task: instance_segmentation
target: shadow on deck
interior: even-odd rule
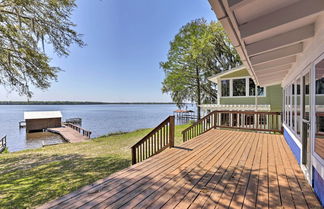
[[[114,174],[105,179],[100,180],[77,191],[39,207],[40,208],[161,208],[239,208],[243,206],[249,208],[322,208],[304,177],[294,157],[282,135],[224,130],[211,130],[177,147],[165,151],[149,159]]]

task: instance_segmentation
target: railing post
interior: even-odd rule
[[[170,127],[169,136],[169,141],[170,139],[169,145],[170,149],[172,147],[174,147],[174,138],[175,132],[174,134],[175,130],[175,118],[174,116],[170,116],[170,122],[169,126],[170,124],[169,129]]]
[[[133,165],[136,164],[136,160],[137,162],[136,157],[136,148],[134,147],[131,148],[132,152],[132,163]]]

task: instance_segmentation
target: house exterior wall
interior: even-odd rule
[[[285,78],[282,83],[282,87],[286,87],[296,79],[299,75],[303,74],[304,71],[308,69],[312,69],[314,62],[320,57],[324,55],[324,15],[321,15],[317,20],[315,24],[315,35],[313,39],[304,45],[304,50],[302,54],[298,55],[297,60],[292,69]],[[316,154],[312,147],[312,154],[311,152],[312,158],[311,162],[312,166],[312,172],[306,174],[312,177],[312,185],[316,194],[324,207],[324,159],[322,159]],[[316,99],[324,101],[324,97],[317,95]],[[292,151],[294,150],[294,146],[288,143]],[[287,141],[289,140],[289,136],[285,135]],[[315,123],[312,121],[312,125],[314,128]],[[314,108],[314,103],[311,107]]]
[[[271,111],[276,112],[281,112],[282,108],[282,89],[280,85],[275,85],[271,86],[265,87],[266,96],[259,96],[257,99],[257,103],[261,105],[263,105],[267,104],[271,106]],[[245,96],[241,97],[220,97],[220,104],[231,104],[236,105],[241,104],[248,105],[254,105],[256,101],[254,96]],[[221,80],[228,79],[233,79],[243,77],[249,77],[249,73],[246,69],[228,74],[221,77],[220,78]]]
[[[61,127],[61,118],[51,118],[47,119],[27,119],[26,122],[26,131],[28,132],[33,131],[37,131],[42,130],[48,128],[52,128]]]

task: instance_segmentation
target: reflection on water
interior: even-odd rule
[[[31,133],[27,133],[26,136],[26,148],[29,149],[41,147],[44,145],[52,145],[65,142],[63,138],[60,135],[48,132],[35,132]]]
[[[47,144],[55,143],[60,140],[62,140],[59,136],[48,133],[34,133],[30,136],[26,134],[25,128],[19,129],[19,121],[23,121],[23,115],[24,111],[61,111],[63,116],[63,121],[70,118],[82,118],[82,127],[88,130],[92,131],[91,137],[96,137],[111,133],[120,132],[127,132],[144,128],[151,128],[156,126],[162,122],[167,117],[173,114],[173,112],[177,109],[176,105],[170,104],[155,104],[151,105],[147,104],[110,104],[106,105],[0,105],[0,137],[7,135],[8,148],[10,152],[33,148],[41,147],[43,138],[45,137],[44,143]],[[188,122],[179,120],[175,123],[180,124]],[[192,106],[188,106],[188,109],[196,109]]]

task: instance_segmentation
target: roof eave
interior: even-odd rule
[[[259,85],[258,79],[252,70],[252,64],[251,64],[246,51],[244,43],[243,45],[243,41],[240,37],[237,23],[236,23],[235,19],[231,14],[230,9],[228,5],[224,5],[222,0],[209,0],[211,6],[217,17],[217,18],[222,24],[232,43],[240,57],[244,65],[248,71],[250,75],[256,84]]]

